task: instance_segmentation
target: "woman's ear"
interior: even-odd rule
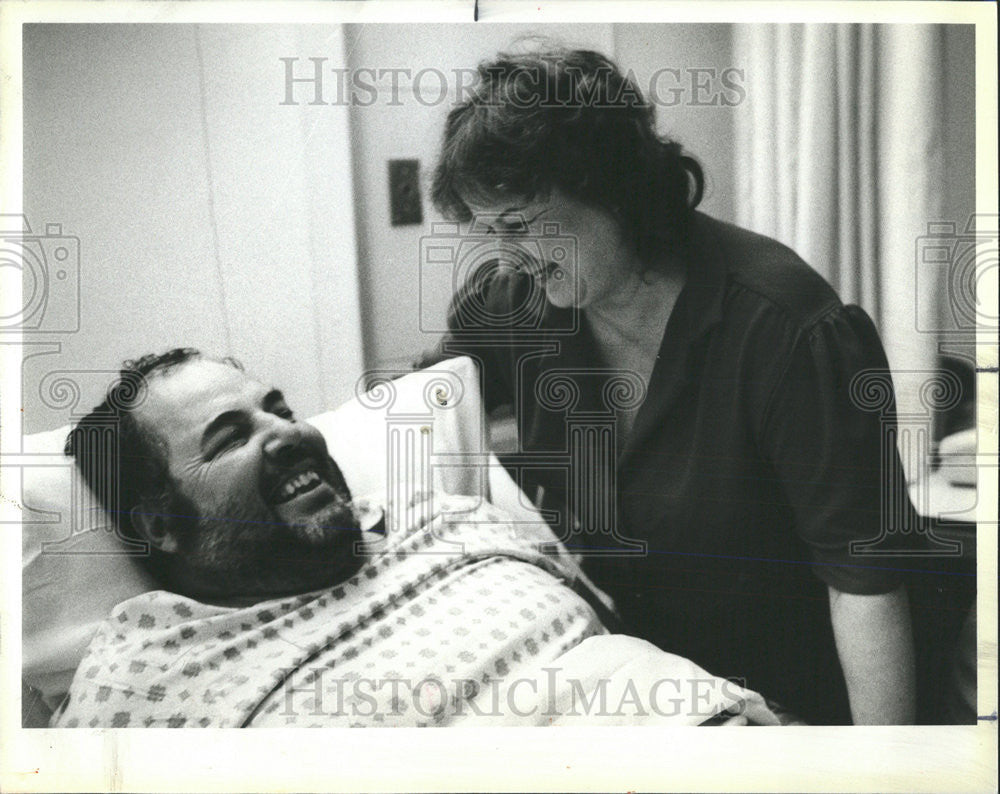
[[[165,508],[165,499],[161,498],[152,499],[144,498],[140,503],[132,508],[129,513],[131,522],[137,533],[153,547],[163,552],[170,553],[175,553],[178,548],[177,537],[173,530],[173,519]]]

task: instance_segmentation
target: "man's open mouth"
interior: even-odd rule
[[[295,473],[283,480],[273,492],[271,499],[274,504],[282,504],[313,490],[323,483],[323,479],[314,468],[307,468]]]

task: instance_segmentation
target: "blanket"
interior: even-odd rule
[[[74,677],[69,695],[52,719],[52,727],[329,727],[533,724],[616,719],[629,724],[646,713],[695,724],[729,707],[762,704],[738,687],[638,640],[610,635],[600,617],[608,606],[565,551],[549,552],[556,540],[544,524],[514,525],[495,508],[477,499],[437,495],[389,523],[388,532],[368,545],[368,558],[356,576],[332,588],[243,607],[212,606],[160,589],[120,603],[97,633]],[[703,684],[693,710],[692,678]]]

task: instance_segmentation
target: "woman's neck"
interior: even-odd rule
[[[677,267],[662,271],[647,271],[644,275],[631,271],[618,290],[599,301],[585,307],[584,312],[591,326],[599,333],[603,331],[626,339],[647,340],[652,330],[659,331],[655,340],[658,344],[670,313],[684,285],[684,272]]]

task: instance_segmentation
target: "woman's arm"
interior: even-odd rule
[[[854,724],[912,724],[915,718],[915,667],[913,641],[907,595],[903,587],[882,595],[858,595],[841,592],[830,586],[829,591],[831,615],[836,645],[847,687]]]

